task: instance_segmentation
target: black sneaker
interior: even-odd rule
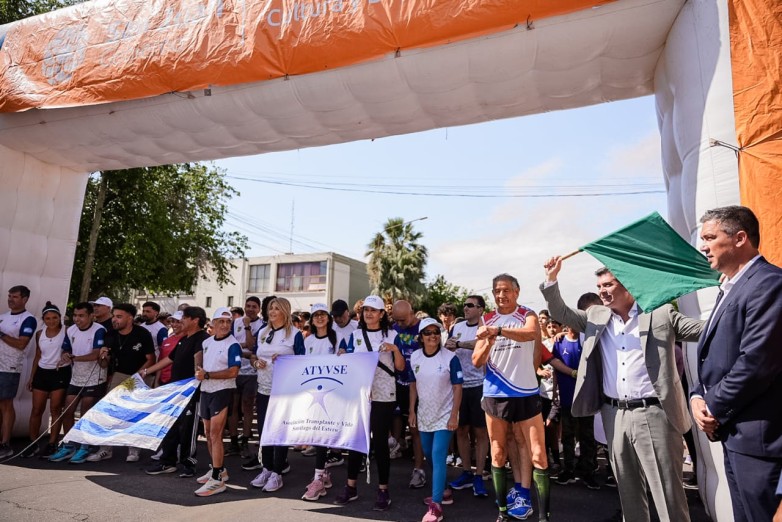
[[[328,469],[328,468],[340,466],[344,464],[344,459],[341,454],[335,453],[329,453],[326,461],[325,468]]]
[[[147,475],[155,475],[173,473],[177,471],[176,466],[168,464],[162,463],[158,463],[144,470]]]
[[[263,467],[261,463],[258,458],[254,456],[249,459],[245,462],[241,466],[243,470],[251,471],[254,470],[262,469]]]
[[[239,442],[233,442],[228,445],[228,446],[224,451],[224,457],[238,455],[241,453],[241,449],[238,443]]]
[[[608,487],[616,488],[617,486],[616,480],[614,476],[610,475],[606,478],[605,485]]]
[[[683,485],[685,489],[697,490],[698,488],[697,476],[693,473],[691,476],[683,481]]]
[[[576,480],[573,472],[565,470],[560,473],[555,481],[557,484],[564,485],[575,483]]]
[[[40,450],[38,443],[33,443],[24,449],[25,450],[21,453],[21,457],[26,458],[30,458],[35,456],[39,454]]]
[[[339,505],[345,505],[357,499],[358,499],[357,488],[346,485],[342,493],[335,498],[334,504]]]
[[[181,466],[180,468],[180,472],[178,476],[180,478],[190,478],[195,476],[195,470],[193,467],[185,466]]]
[[[588,475],[590,476],[583,477],[582,480],[588,489],[594,490],[598,490],[600,489],[600,485],[598,483],[595,479],[593,475]]]
[[[48,443],[50,444],[47,444],[43,452],[40,453],[39,456],[40,459],[47,459],[57,451],[57,445],[52,443]]]

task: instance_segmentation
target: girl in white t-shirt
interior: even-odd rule
[[[29,422],[29,435],[31,441],[36,440],[40,433],[41,424],[47,401],[50,401],[50,412],[53,423],[51,427],[48,444],[44,452],[44,457],[50,456],[57,450],[57,440],[61,426],[60,417],[64,407],[66,392],[71,379],[71,365],[60,366],[65,332],[59,308],[48,301],[42,310],[42,318],[45,326],[36,333],[36,351],[31,374],[27,387],[33,394],[32,410]],[[28,448],[21,456],[30,458],[40,452],[37,444]]]
[[[251,363],[257,371],[258,391],[256,398],[257,420],[259,437],[263,430],[271,392],[274,362],[279,355],[305,355],[304,339],[300,331],[292,325],[291,305],[286,298],[273,298],[268,305],[268,324],[258,332],[256,353],[251,357]],[[267,492],[278,491],[283,485],[282,474],[287,466],[287,446],[263,446],[261,461],[263,469],[250,484]]]
[[[421,321],[419,327],[419,342],[423,349],[413,351],[410,361],[413,379],[410,385],[410,403],[409,420],[410,426],[418,428],[424,453],[432,468],[432,497],[426,500],[428,510],[421,522],[436,522],[443,519],[442,508],[446,478],[446,459],[449,445],[453,432],[458,428],[458,415],[461,402],[463,378],[461,365],[458,358],[454,352],[442,349],[441,335],[442,327],[435,319],[427,318]]]
[[[392,328],[383,300],[377,296],[369,296],[364,300],[359,326],[342,345],[339,354],[376,351],[380,353],[371,392],[371,403],[370,424],[375,459],[378,467],[379,485],[374,510],[383,511],[388,509],[391,502],[388,490],[388,483],[390,472],[390,457],[388,438],[396,405],[396,384],[394,370],[401,371],[405,369],[405,359],[398,347],[396,333]],[[335,500],[335,504],[343,505],[358,498],[357,489],[357,480],[362,461],[366,455],[350,450],[348,461],[348,479],[344,491]]]

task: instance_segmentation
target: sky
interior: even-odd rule
[[[368,243],[390,217],[401,217],[424,235],[421,241],[429,249],[427,280],[442,274],[450,282],[489,296],[492,277],[505,271],[517,277],[521,285],[520,303],[539,311],[545,304],[537,287],[544,278],[543,264],[549,256],[568,253],[656,210],[666,218],[665,189],[660,157],[660,142],[653,96],[625,101],[393,137],[216,161],[240,195],[231,200],[226,229],[242,231],[251,240],[247,256],[331,251],[364,261]],[[584,252],[565,262],[560,277],[563,296],[572,305],[583,292],[595,290],[594,270],[601,265]]]

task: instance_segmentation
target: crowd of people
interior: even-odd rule
[[[347,463],[345,481],[332,501],[340,506],[358,500],[358,475],[373,463],[379,480],[373,510],[385,511],[391,508],[390,463],[408,448],[413,456],[409,488],[431,487],[423,522],[443,520],[443,505],[453,504],[453,490],[472,490],[474,497],[489,497],[484,481],[492,482],[498,521],[529,518],[533,513],[532,488],[536,489],[538,520],[550,519],[550,481],[566,486],[579,481],[592,490],[603,487],[596,477],[598,448],[603,445],[608,455],[608,486],[617,487],[625,521],[649,520],[649,491],[661,521],[689,521],[682,470],[683,436],[691,430],[691,419],[713,441],[722,443],[735,520],[770,520],[777,511],[782,458],[782,352],[778,345],[782,328],[782,271],[759,256],[758,220],[743,206],[712,210],[703,217],[702,249],[713,267],[725,275],[714,311],[708,321],[688,318],[668,304],[649,312],[639,309],[634,298],[607,267],[596,272],[597,293],[585,293],[571,309],[562,299],[558,282],[563,258],[553,257],[544,264],[545,280],[540,286],[548,308],[537,312],[521,304],[519,280],[503,273],[492,280],[493,311],[481,295],[469,295],[459,307],[443,302],[435,318],[416,312],[408,300],[387,301],[373,294],[351,306],[343,300],[313,304],[309,311],[293,312],[287,298],[248,296],[244,308],[218,308],[209,318],[202,307],[186,305],[164,318],[157,302],[145,302],[138,318],[136,306],[103,298],[74,305],[67,328],[60,309],[48,301],[41,312],[42,327],[26,308],[30,290],[18,285],[8,290],[8,312],[0,315],[0,459],[13,455],[10,438],[25,346],[33,340],[36,357],[27,387],[32,393],[29,439],[21,457],[41,456],[52,462],[97,462],[114,457],[112,448],[57,442],[74,424],[77,409],[82,416],[109,391],[136,373],[152,387],[195,377],[200,387],[163,441],[146,473],[197,477],[196,443],[200,422],[211,463],[194,494],[205,497],[225,492],[229,476],[225,456],[242,455],[242,469],[259,472],[249,484],[268,493],[281,489],[290,466],[287,446],[264,446],[255,452],[250,441],[263,432],[277,357],[379,352],[371,393],[371,455],[325,447],[295,448],[314,457],[314,474],[301,499],[318,502],[334,484],[333,469]],[[683,388],[681,342],[697,342],[700,384],[688,396]],[[38,444],[47,403],[52,419],[45,442]],[[447,464],[461,465],[461,475],[447,483]],[[128,448],[126,461],[139,461],[139,449]],[[603,433],[595,436],[595,415]]]

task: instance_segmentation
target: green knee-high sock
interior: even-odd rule
[[[506,495],[507,491],[506,480],[506,472],[504,467],[496,467],[492,465],[491,468],[492,479],[498,506],[502,512],[506,510]]]
[[[539,508],[539,521],[548,521],[550,516],[550,479],[548,469],[539,469],[535,468],[533,472],[533,478],[536,488],[540,505]]]

